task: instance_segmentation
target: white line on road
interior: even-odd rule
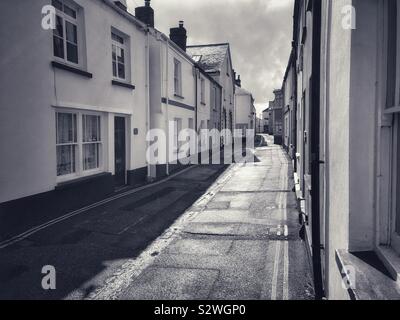
[[[288,249],[289,243],[290,242],[286,241],[284,243],[284,269],[283,288],[283,300],[288,300],[289,298],[289,280],[288,276],[289,262],[289,254]]]
[[[3,249],[21,241],[34,234],[42,230],[73,217],[86,212],[90,210],[113,201],[124,197],[161,184],[170,180],[198,166],[196,165],[179,172],[164,179],[154,183],[135,189],[117,195],[77,210],[66,214],[58,218],[49,221],[41,225],[35,227],[25,232],[11,238],[0,243],[0,249]]]
[[[276,248],[274,262],[273,276],[272,283],[271,296],[271,300],[277,300],[277,291],[278,277],[279,265],[280,259],[281,243],[282,242],[278,241],[276,243]]]

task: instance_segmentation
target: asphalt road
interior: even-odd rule
[[[44,229],[12,245],[0,250],[0,299],[84,299],[96,289],[104,285],[104,281],[118,270],[125,262],[135,258],[195,202],[214,182],[226,167],[221,165],[195,167],[168,181],[85,212]],[[42,268],[47,265],[54,266],[56,273],[56,290],[46,290],[42,289]]]

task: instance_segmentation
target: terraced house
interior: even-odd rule
[[[296,121],[287,122],[287,141],[296,143],[296,188],[304,223],[305,233],[313,260],[313,265],[317,294],[332,299],[398,299],[400,214],[400,143],[399,87],[400,0],[363,1],[340,0],[330,1],[317,1],[297,0],[294,7],[294,24],[293,49],[284,82],[286,103],[296,114]],[[289,80],[289,74],[295,75],[294,83]]]
[[[154,28],[154,12],[148,0],[132,14],[127,11],[126,1],[96,0],[62,0],[14,1],[1,1],[0,8],[7,19],[2,19],[2,72],[0,81],[4,94],[0,96],[1,134],[8,139],[1,139],[1,149],[5,150],[0,171],[1,191],[0,197],[1,237],[14,227],[23,229],[23,220],[30,225],[40,222],[41,218],[56,216],[103,199],[127,187],[134,187],[150,180],[168,175],[179,168],[179,132],[183,129],[221,129],[221,107],[222,87],[186,51],[186,31],[182,23],[171,29],[170,38]],[[151,145],[147,135],[150,129],[161,129],[172,139],[165,139],[166,153],[170,156],[156,166],[147,161],[146,153]],[[45,22],[52,22],[52,8],[55,8],[54,25],[47,27]],[[200,152],[196,149],[187,156]],[[230,63],[225,69],[231,70]]]
[[[1,137],[1,150],[8,150],[3,154],[0,172],[1,190],[0,198],[1,218],[5,226],[7,221],[17,225],[21,215],[36,219],[39,210],[46,211],[45,215],[55,215],[59,211],[71,210],[103,198],[113,193],[115,188],[144,181],[147,175],[146,164],[146,143],[148,96],[146,68],[149,64],[146,43],[146,25],[128,13],[121,2],[90,0],[66,0],[10,1],[1,1],[0,7],[3,13],[1,33],[2,71],[0,82],[3,93],[0,98],[1,110]],[[41,20],[46,17],[42,14],[43,7],[50,4],[56,9],[55,30],[41,27]]]

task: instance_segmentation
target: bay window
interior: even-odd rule
[[[56,112],[56,137],[57,159],[57,174],[58,180],[67,180],[86,175],[99,172],[102,166],[102,125],[101,116],[97,114],[78,112],[66,112]]]

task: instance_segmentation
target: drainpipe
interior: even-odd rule
[[[146,122],[147,120],[146,126],[147,134],[151,128],[151,123],[150,102],[150,62],[149,64],[150,56],[150,51],[149,47],[150,43],[150,32],[149,28],[146,28],[146,98],[145,96],[146,102]],[[151,178],[151,165],[149,161],[147,164],[147,178],[150,182]],[[150,140],[149,142],[147,138],[146,140],[147,150],[149,150],[150,146]]]
[[[320,66],[321,58],[320,54],[321,42],[321,1],[313,1],[312,10],[313,21],[312,48],[312,85],[311,118],[311,172],[312,200],[312,245],[313,267],[315,289],[316,299],[322,299],[324,295],[321,256],[321,250],[325,249],[321,246],[320,231],[320,166],[322,163],[320,160],[320,77]]]
[[[197,140],[198,136],[197,134],[198,132],[198,73],[199,71],[195,65],[194,71],[195,81],[195,122],[196,140],[196,150],[199,151],[197,149],[199,145],[199,141]],[[197,151],[197,156],[199,156],[198,153]],[[201,153],[201,150],[200,151]]]
[[[166,144],[167,155],[166,168],[166,174],[169,175],[169,156],[170,152],[169,151],[170,147],[169,142],[169,133],[170,135],[169,128],[169,40],[167,37],[166,42],[166,62],[165,60],[166,66],[166,106],[165,119],[167,135]]]

